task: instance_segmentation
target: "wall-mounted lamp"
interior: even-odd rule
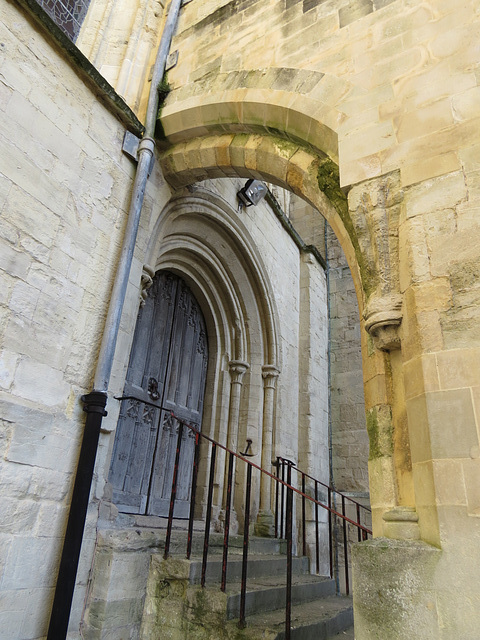
[[[244,187],[237,193],[237,197],[243,206],[247,207],[258,204],[267,193],[267,188],[265,184],[259,180],[250,179],[246,183]]]

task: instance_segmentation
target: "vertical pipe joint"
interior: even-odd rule
[[[107,393],[102,391],[93,391],[88,394],[82,395],[81,400],[84,404],[83,410],[87,413],[99,413],[103,417],[109,415],[105,408],[107,403]]]

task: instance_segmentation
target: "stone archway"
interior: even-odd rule
[[[292,191],[312,204],[329,222],[342,247],[354,279],[363,330],[362,342],[367,422],[371,446],[370,465],[370,485],[374,526],[377,536],[384,532],[383,513],[398,507],[410,509],[415,505],[412,486],[407,424],[401,402],[402,371],[397,357],[387,355],[399,347],[398,328],[402,320],[401,299],[398,289],[398,223],[402,193],[396,173],[353,188],[347,197],[340,188],[338,171],[334,162],[320,150],[269,135],[231,133],[194,139],[173,145],[162,154],[162,168],[166,179],[177,188],[205,179],[223,176],[260,177]],[[411,536],[418,537],[416,515],[408,525],[412,530]],[[396,399],[399,409],[392,408]],[[399,518],[405,518],[401,508]]]
[[[206,434],[235,451],[239,451],[249,436],[262,452],[262,464],[270,468],[275,435],[274,411],[276,378],[281,374],[282,360],[279,343],[278,312],[266,269],[254,240],[225,200],[199,187],[175,195],[159,217],[153,231],[147,255],[155,270],[167,269],[181,275],[189,284],[204,313],[208,334],[210,357],[206,385],[203,427]],[[270,483],[265,482],[256,487],[258,509],[266,511],[270,509]],[[221,502],[225,479],[222,475],[224,453],[220,451],[217,469],[217,503]]]

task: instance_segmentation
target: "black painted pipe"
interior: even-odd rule
[[[84,404],[84,410],[87,414],[84,433],[78,463],[67,526],[49,626],[47,640],[60,640],[66,637],[70,614],[87,511],[102,418],[107,415],[105,408],[107,401],[107,393],[94,391],[89,394],[81,397]]]
[[[139,143],[138,161],[124,239],[109,306],[94,378],[94,391],[82,397],[87,416],[70,508],[49,626],[47,640],[65,640],[67,632],[84,529],[102,419],[106,414],[107,393],[122,311],[128,283],[147,181],[155,145],[153,139],[159,103],[158,86],[164,74],[168,54],[183,0],[171,0],[154,67],[146,114],[145,136]]]

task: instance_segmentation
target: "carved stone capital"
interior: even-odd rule
[[[274,389],[276,386],[276,384],[280,371],[275,365],[271,364],[262,366],[262,376],[264,380],[264,388],[270,388]]]
[[[229,362],[229,370],[231,377],[232,383],[236,383],[241,384],[243,376],[250,366],[248,363],[238,360],[233,360]]]
[[[395,293],[379,297],[372,296],[369,300],[364,312],[365,324],[365,328],[372,338],[376,347],[381,350],[386,351],[396,350],[400,348],[400,339],[398,331],[400,325],[402,321],[402,295]]]
[[[150,265],[144,264],[142,270],[141,280],[140,287],[140,307],[144,307],[148,289],[152,286],[155,273],[154,269]]]

